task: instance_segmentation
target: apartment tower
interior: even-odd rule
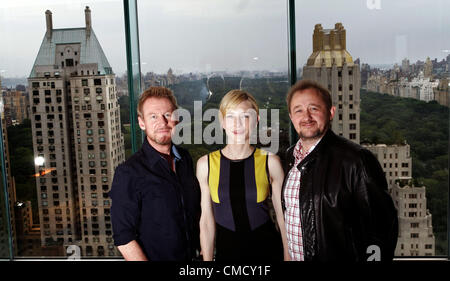
[[[332,128],[335,133],[348,139],[356,143],[360,143],[360,82],[361,78],[359,65],[354,63],[352,57],[346,49],[346,31],[341,23],[336,23],[334,29],[323,29],[321,24],[316,24],[313,35],[313,52],[308,59],[306,64],[303,69],[303,79],[308,79],[316,81],[329,90],[332,96],[333,104],[336,108],[335,116],[332,122]]]
[[[408,144],[398,145],[392,145],[379,144],[375,145],[362,145],[375,155],[382,166],[387,179],[389,191],[398,212],[399,228],[399,232],[397,246],[395,252],[395,256],[435,256],[435,237],[433,233],[432,222],[432,216],[427,208],[426,197],[426,186],[414,186],[412,178],[412,159],[410,153],[410,147]]]
[[[111,184],[115,168],[125,159],[123,138],[120,125],[120,110],[116,93],[115,75],[92,28],[91,11],[87,6],[85,12],[86,27],[80,28],[53,29],[52,14],[48,9],[45,13],[46,17],[46,32],[28,80],[29,87],[34,156],[37,160],[35,168],[37,177],[36,184],[38,199],[42,246],[62,245],[66,248],[70,246],[70,251],[79,247],[82,256],[119,256],[113,244],[110,214],[110,200],[107,193]]]

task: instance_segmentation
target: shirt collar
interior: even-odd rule
[[[178,150],[174,144],[172,144],[172,152],[176,160],[181,160],[181,155],[179,154]]]
[[[150,162],[151,166],[152,165],[159,159],[163,159],[163,158],[157,150],[151,146],[146,137],[145,136],[142,146],[144,153],[148,158]],[[172,144],[171,149],[171,151],[176,161],[181,160],[182,158],[178,150],[174,144]]]
[[[307,151],[303,151],[303,145],[301,141],[301,139],[299,139],[295,147],[293,152],[293,156],[294,156],[296,161],[298,161],[304,159],[308,154],[312,152],[319,143],[322,140],[323,136]]]

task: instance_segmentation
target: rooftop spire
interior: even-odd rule
[[[52,31],[53,27],[52,22],[52,14],[50,10],[48,10],[45,12],[46,18],[46,26],[47,30],[46,31],[46,35],[47,39],[50,39],[52,36]]]
[[[91,11],[89,7],[87,6],[86,6],[85,10],[85,14],[86,30],[86,36],[89,37],[91,32],[92,27],[91,18]]]

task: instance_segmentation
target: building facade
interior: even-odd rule
[[[14,205],[17,199],[16,194],[15,182],[14,177],[12,177],[11,169],[11,165],[8,141],[7,124],[8,117],[8,112],[7,107],[4,106],[4,99],[0,97],[0,113],[1,125],[3,140],[3,149],[2,153],[4,158],[5,164],[5,168],[6,176],[5,176],[7,188],[9,209],[9,218],[5,217],[3,220],[6,226],[9,224],[11,229],[6,229],[6,233],[11,230],[11,240],[13,249],[17,249],[17,244],[16,229],[14,223],[15,218],[14,211]],[[6,207],[3,212],[6,214]],[[6,236],[5,240],[6,242],[8,238]],[[1,170],[0,173],[4,173]],[[2,181],[2,187],[3,185],[3,179]]]
[[[335,133],[344,137],[356,143],[360,143],[360,84],[361,78],[359,65],[354,63],[352,57],[346,49],[346,31],[341,23],[336,23],[334,29],[323,29],[320,24],[315,25],[313,36],[313,52],[308,59],[306,64],[303,69],[303,79],[308,79],[316,81],[329,90],[331,94],[333,104],[336,108],[335,116],[332,122],[332,128]]]
[[[440,80],[438,87],[433,89],[434,91],[434,97],[436,101],[440,104],[445,106],[450,107],[449,94],[450,96],[450,80],[446,78],[444,78]]]
[[[125,160],[124,142],[120,126],[120,110],[116,93],[115,76],[110,65],[92,28],[91,11],[87,6],[85,12],[86,28],[53,29],[51,12],[47,10],[46,15],[47,30],[28,80],[29,85],[34,157],[45,160],[36,165],[38,202],[42,245],[59,245],[80,247],[82,256],[118,256],[119,252],[113,245],[110,211],[110,201],[108,194],[115,168]]]
[[[374,154],[377,158],[385,173],[385,174],[389,189],[390,189],[395,185],[398,180],[407,181],[412,180],[412,159],[410,153],[410,145],[407,144],[403,145],[367,144],[363,144],[363,146]]]
[[[427,208],[426,199],[426,186],[417,187],[412,184],[412,159],[410,153],[410,147],[408,144],[400,145],[387,145],[383,144],[371,145],[363,144],[363,146],[373,153],[377,158],[381,165],[385,174],[388,185],[389,191],[398,212],[399,228],[399,233],[395,256],[435,256],[435,239],[432,226],[432,216]]]
[[[7,116],[5,116],[7,126],[16,125],[22,123],[24,119],[29,119],[28,109],[29,105],[29,99],[26,93],[22,91],[14,90],[7,90],[3,92],[3,99],[5,112],[9,112]]]
[[[414,77],[411,79],[407,77],[398,77],[394,79],[388,79],[388,77],[382,75],[376,74],[369,76],[367,83],[367,90],[369,91],[387,94],[394,96],[405,98],[412,98],[428,102],[435,100],[435,96],[434,91],[439,85],[439,80],[432,80],[429,78],[425,78],[423,72],[420,72],[417,77]]]
[[[432,62],[428,56],[425,62],[424,69],[424,77],[427,78],[432,78],[433,68],[433,66]]]
[[[395,252],[396,256],[435,256],[435,238],[433,233],[432,220],[432,216],[427,208],[426,197],[426,186],[417,187],[410,183],[404,185],[400,182],[394,185],[391,190],[391,194],[398,212],[399,228],[399,235],[397,245]]]
[[[0,197],[0,259],[10,259],[10,218],[8,215],[8,211],[6,203],[7,201],[5,197],[3,175],[3,169],[1,169],[0,174],[2,175],[2,179],[0,181],[0,190],[1,188]],[[0,119],[2,130],[3,135],[3,139],[5,146],[2,152],[5,158],[5,170],[8,172],[9,163],[7,144],[8,143],[4,141],[7,140],[7,136],[6,123],[4,116],[4,111],[3,100],[4,99],[0,98]],[[9,198],[9,203],[13,202],[15,198],[11,198],[11,194],[8,194]],[[7,189],[10,193],[10,191],[9,180]],[[1,84],[1,76],[0,79],[0,90],[2,89]],[[0,168],[4,168],[0,164]],[[7,180],[9,177],[7,174]]]

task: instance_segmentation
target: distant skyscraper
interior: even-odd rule
[[[410,72],[410,63],[408,59],[406,58],[402,60],[402,66],[401,68],[402,72],[406,74]]]
[[[433,65],[432,62],[428,56],[425,62],[424,69],[424,77],[427,78],[432,78]]]
[[[42,165],[36,165],[38,202],[42,245],[60,244],[65,246],[76,245],[80,247],[82,255],[91,256],[115,256],[120,254],[113,245],[110,215],[110,200],[107,193],[111,184],[115,168],[125,160],[123,137],[121,131],[120,110],[116,93],[115,75],[92,28],[90,8],[86,6],[85,13],[86,28],[75,28],[53,29],[51,12],[47,10],[46,15],[47,30],[28,79],[29,84],[34,156],[46,159]]]
[[[313,80],[319,83],[331,92],[333,104],[336,108],[336,112],[332,124],[332,128],[335,133],[349,139],[354,142],[359,143],[360,139],[360,84],[361,78],[359,65],[354,63],[352,58],[346,49],[346,31],[341,23],[336,23],[334,29],[323,29],[320,23],[315,26],[313,37],[313,52],[308,59],[306,64],[303,69],[303,78]]]
[[[446,71],[449,72],[450,72],[450,54],[448,55],[447,56],[446,60],[447,64]]]
[[[445,106],[450,107],[450,83],[448,78],[444,78],[439,81],[439,84],[437,88],[433,88],[434,94],[434,99],[440,104]]]
[[[362,145],[375,155],[382,166],[385,173],[388,184],[389,191],[397,209],[399,221],[399,235],[397,245],[395,252],[395,256],[429,256],[435,254],[435,239],[432,227],[432,216],[427,209],[426,198],[426,186],[417,187],[412,184],[412,159],[410,153],[410,147],[408,144],[402,145],[391,145],[379,144],[377,145]]]
[[[7,184],[9,211],[9,221],[11,228],[12,233],[11,234],[13,246],[13,249],[16,249],[17,243],[16,231],[14,223],[15,218],[14,213],[14,205],[16,201],[16,191],[14,178],[12,178],[10,157],[8,141],[7,124],[7,119],[5,113],[5,109],[8,109],[4,105],[4,101],[2,97],[0,97],[0,115],[2,132],[3,140],[3,152],[5,163],[6,178]],[[8,219],[6,218],[5,223]],[[1,179],[3,184],[3,180]]]
[[[7,126],[16,125],[22,123],[24,119],[28,119],[29,118],[28,114],[29,100],[25,92],[20,91],[10,89],[12,90],[7,90],[3,92],[3,96],[5,111],[7,110],[9,113],[9,118],[6,119]]]
[[[0,192],[0,247],[0,258],[6,259],[9,258],[10,253],[9,252],[9,244],[8,223],[7,211],[6,207],[4,194],[3,190],[4,186],[3,185],[3,181],[0,181],[0,185],[2,192]],[[1,76],[0,79],[0,93],[2,89],[1,84]],[[0,110],[2,109],[2,105],[0,103]],[[0,164],[0,168],[1,168],[1,162]],[[1,169],[0,171],[2,174]]]

